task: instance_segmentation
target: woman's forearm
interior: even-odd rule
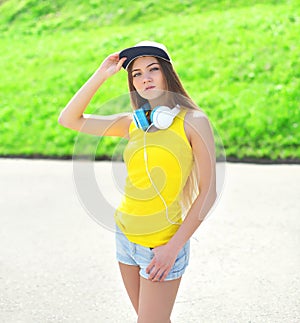
[[[106,80],[106,78],[99,68],[95,72],[88,80],[78,91],[73,97],[62,111],[59,118],[60,121],[68,121],[81,118],[89,103],[99,88]]]
[[[78,91],[69,102],[60,114],[59,121],[61,124],[65,121],[68,122],[80,119],[83,115],[83,114],[89,103],[101,85],[111,76],[120,71],[122,64],[126,58],[119,60],[119,53],[115,53],[110,55],[104,60],[100,66],[89,79]]]
[[[205,194],[200,194],[196,199],[190,209],[186,217],[178,230],[174,236],[170,240],[168,243],[168,247],[178,253],[184,245],[190,238],[203,221],[211,209],[216,200],[216,194],[215,190]]]

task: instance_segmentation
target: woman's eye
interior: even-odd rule
[[[133,73],[132,76],[134,78],[141,76],[142,73],[140,72],[135,72],[137,73]],[[159,69],[159,67],[152,67],[152,69],[151,67],[149,71],[151,72],[160,70]]]

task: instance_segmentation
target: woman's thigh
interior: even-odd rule
[[[136,312],[137,314],[138,312],[139,301],[140,281],[140,274],[139,276],[140,267],[138,266],[124,264],[120,262],[119,261],[119,266],[124,285],[126,289],[127,293]]]
[[[140,292],[139,296],[138,319],[138,323],[166,323],[170,322],[170,318],[176,297],[178,289],[180,284],[181,278],[178,279],[160,282],[153,282],[149,280],[142,277],[140,279]]]

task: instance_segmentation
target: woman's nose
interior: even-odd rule
[[[152,79],[149,74],[150,73],[145,73],[143,78],[143,82],[146,83],[152,80]]]

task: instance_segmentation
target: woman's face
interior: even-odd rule
[[[131,74],[132,74],[133,85],[140,96],[148,100],[156,99],[164,93],[167,89],[166,81],[164,76],[160,65],[158,61],[155,57],[149,56],[145,56],[136,59],[133,63]]]

